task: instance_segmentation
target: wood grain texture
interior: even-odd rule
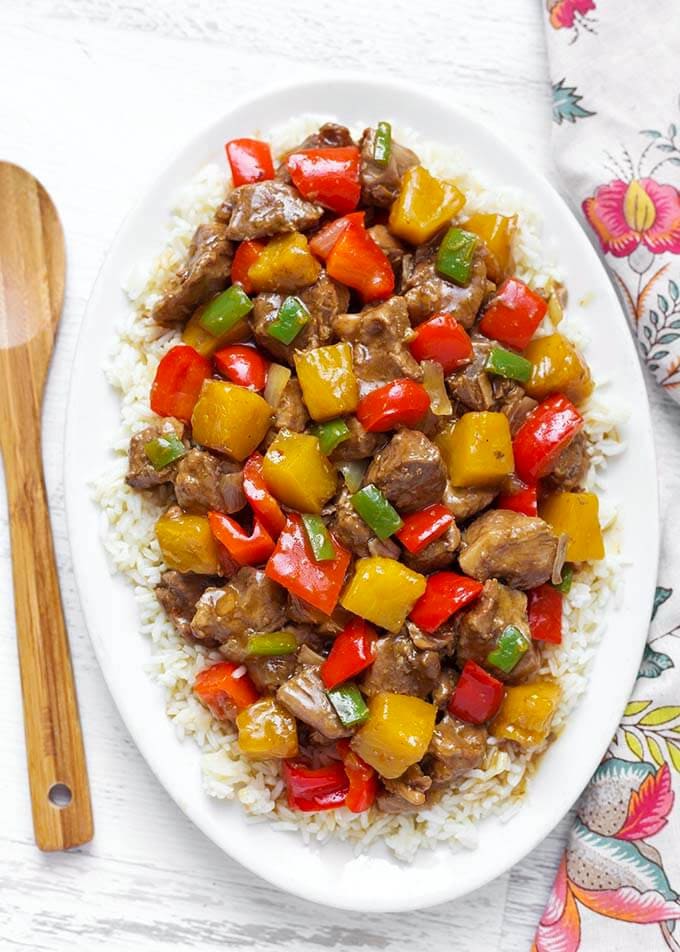
[[[0,5],[0,88],[13,94],[0,96],[0,155],[29,167],[46,184],[61,213],[69,253],[69,285],[42,411],[45,470],[61,583],[77,678],[97,824],[95,841],[74,853],[40,854],[33,845],[29,799],[26,794],[21,705],[14,638],[7,514],[0,491],[0,730],[0,949],[40,952],[89,952],[101,945],[109,952],[260,952],[412,951],[414,947],[451,952],[526,952],[549,892],[566,834],[566,822],[508,874],[462,900],[416,914],[367,917],[315,907],[274,890],[228,859],[194,828],[164,792],[136,750],[111,701],[84,627],[73,578],[65,523],[62,485],[64,410],[79,324],[94,280],[122,217],[185,140],[224,112],[233,100],[278,80],[310,77],[319,69],[357,69],[435,86],[509,139],[539,169],[550,174],[550,92],[539,0],[430,0],[430,17],[409,0],[343,0],[342,4],[321,4],[316,0],[228,0],[195,0],[189,5],[178,0],[4,0]],[[677,408],[655,388],[651,390],[660,467],[680,467]],[[110,334],[110,315],[102,313],[102,333]],[[646,948],[662,948],[651,930]]]
[[[25,734],[34,829],[37,846],[46,851],[66,849],[88,843],[93,834],[89,788],[68,641],[61,602],[42,468],[40,436],[42,394],[63,299],[65,274],[64,237],[56,211],[44,188],[29,174],[13,164],[0,163],[0,394],[3,416],[0,438],[6,476],[12,551],[16,622],[24,711]],[[60,784],[71,802],[54,803],[54,793]]]

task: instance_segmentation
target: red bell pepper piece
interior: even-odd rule
[[[172,416],[189,423],[205,379],[211,376],[212,370],[211,362],[187,345],[177,345],[166,353],[159,363],[150,393],[150,406],[153,412],[161,416]]]
[[[253,139],[243,138],[229,141],[225,146],[227,157],[231,168],[233,183],[235,187],[274,178],[274,167],[269,145],[265,142]]]
[[[262,524],[256,517],[254,521],[253,529],[250,536],[236,520],[223,513],[212,511],[208,516],[211,531],[216,540],[223,545],[231,557],[241,565],[257,565],[265,563],[274,549],[274,541]]]
[[[253,453],[244,464],[243,471],[243,487],[246,497],[258,519],[270,535],[274,538],[278,537],[285,524],[286,519],[277,500],[269,491],[262,473],[263,457],[258,453]]]
[[[317,562],[314,558],[301,517],[290,513],[265,570],[266,575],[294,594],[328,615],[332,613],[337,603],[350,560],[350,553],[329,533],[336,552],[334,559]]]
[[[213,357],[218,371],[234,383],[255,391],[262,391],[266,384],[268,361],[253,347],[245,345],[231,345],[218,351]]]
[[[335,638],[328,656],[321,667],[320,674],[326,688],[331,689],[353,677],[371,665],[375,659],[376,654],[375,645],[378,637],[374,628],[362,619],[357,617],[350,620],[341,633]]]
[[[562,644],[562,634],[563,596],[558,589],[548,583],[546,583],[528,592],[528,611],[529,623],[532,639],[548,642],[554,644]]]
[[[231,662],[219,662],[199,672],[194,681],[193,692],[217,719],[230,721],[234,706],[241,711],[260,699],[260,695],[248,674],[244,671],[240,677],[234,677],[234,672],[244,667]]]
[[[394,272],[386,255],[368,233],[361,223],[353,220],[343,229],[328,255],[326,266],[328,275],[341,283],[358,291],[366,302],[387,298],[393,293],[395,285]]]
[[[521,488],[514,492],[500,494],[497,499],[497,508],[509,510],[531,516],[537,516],[537,482],[532,482],[528,484],[522,484]]]
[[[481,724],[490,719],[497,713],[504,695],[504,688],[502,683],[473,661],[469,659],[463,668],[448,706],[449,712],[462,720],[475,724]]]
[[[342,764],[337,762],[315,769],[297,761],[284,761],[282,765],[283,778],[286,785],[289,807],[305,812],[312,812],[337,808],[344,805],[349,786],[348,777]]]
[[[348,739],[343,739],[337,742],[337,749],[343,761],[344,767],[349,783],[349,788],[346,796],[345,805],[351,812],[358,813],[364,812],[372,806],[378,793],[379,785],[376,771],[351,749]]]
[[[365,211],[359,211],[334,219],[323,226],[309,241],[309,247],[313,254],[325,261],[341,234],[352,221],[364,226]]]
[[[360,162],[360,151],[355,145],[346,147],[307,149],[294,152],[289,155],[286,162],[288,171],[295,186],[306,199],[316,202],[338,214],[343,215],[355,209],[359,201],[361,189],[359,174]]]
[[[477,598],[483,590],[482,583],[457,573],[441,571],[428,576],[425,592],[416,603],[409,617],[419,628],[428,633],[434,632],[458,610]]]
[[[253,239],[242,241],[237,248],[232,261],[231,272],[231,279],[233,284],[239,283],[247,294],[252,294],[254,290],[253,284],[248,276],[249,269],[255,263],[266,246],[264,242]]]
[[[548,474],[560,453],[581,429],[584,422],[582,417],[572,402],[560,394],[554,394],[543,401],[533,410],[518,430],[513,441],[513,450],[516,474],[526,482],[530,482]]]
[[[482,334],[521,351],[527,347],[535,331],[545,316],[547,309],[547,302],[533,291],[523,282],[516,278],[507,278],[500,287],[482,317],[479,327]]]
[[[357,419],[367,431],[382,432],[395,428],[400,425],[413,427],[421,420],[430,405],[429,395],[422,385],[408,378],[402,378],[391,382],[370,392],[360,400],[356,412]]]
[[[394,534],[406,549],[412,554],[416,554],[423,550],[428,544],[443,535],[453,522],[453,517],[449,510],[441,504],[435,504],[404,518],[402,528]]]
[[[473,355],[472,341],[466,331],[451,314],[441,312],[416,327],[415,337],[410,344],[411,353],[417,361],[434,360],[440,363],[445,374],[448,374],[471,360]]]

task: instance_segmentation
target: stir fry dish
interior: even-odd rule
[[[389,122],[380,122],[355,142],[347,128],[328,122],[281,158],[263,141],[241,138],[225,144],[234,185],[212,219],[197,228],[186,260],[152,310],[153,321],[178,333],[158,365],[149,398],[154,420],[130,439],[127,483],[142,492],[163,487],[170,504],[155,529],[165,569],[156,596],[183,637],[210,649],[211,660],[191,685],[195,696],[233,733],[243,758],[277,762],[290,808],[305,812],[346,808],[399,814],[424,810],[481,766],[491,746],[540,751],[550,740],[561,689],[543,661],[562,638],[563,599],[582,563],[605,556],[596,495],[586,490],[590,460],[582,410],[594,386],[584,357],[558,328],[565,291],[557,284],[532,289],[513,273],[514,216],[466,210],[466,195],[452,182],[432,175],[414,152],[395,141]]]

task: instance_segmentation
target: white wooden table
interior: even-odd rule
[[[233,98],[282,79],[311,76],[320,69],[353,69],[435,85],[505,134],[539,166],[549,172],[550,94],[539,0],[431,0],[430,4],[391,0],[287,0],[162,0],[4,0],[0,5],[0,157],[26,166],[46,184],[61,213],[67,237],[69,268],[66,304],[48,386],[44,418],[44,454],[61,581],[77,677],[94,802],[96,837],[91,845],[71,854],[42,855],[34,848],[28,800],[11,591],[11,568],[4,493],[0,493],[0,856],[0,949],[89,952],[101,945],[109,952],[170,949],[235,950],[400,950],[409,948],[526,951],[548,893],[567,829],[566,821],[514,871],[461,901],[419,913],[389,916],[358,915],[315,907],[274,890],[225,857],[191,825],[158,784],[136,750],[111,701],[89,643],[74,586],[63,509],[62,464],[64,413],[74,348],[85,303],[112,236],[132,202],[183,141],[226,109]],[[669,405],[655,395],[656,430],[662,462],[674,419]]]

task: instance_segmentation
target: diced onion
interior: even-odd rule
[[[430,398],[430,410],[437,416],[451,416],[453,408],[445,386],[442,366],[436,361],[426,360],[421,362],[423,373],[423,385]]]
[[[247,672],[247,669],[245,665],[241,665],[241,666],[234,670],[231,675],[232,679],[238,680],[244,676]]]
[[[368,465],[367,461],[358,460],[339,463],[338,467],[342,473],[347,487],[350,493],[355,493],[361,488]]]
[[[290,368],[275,363],[271,363],[268,370],[266,385],[264,391],[264,398],[272,407],[276,409],[280,403],[281,397],[286,386],[291,377],[291,372]]]

